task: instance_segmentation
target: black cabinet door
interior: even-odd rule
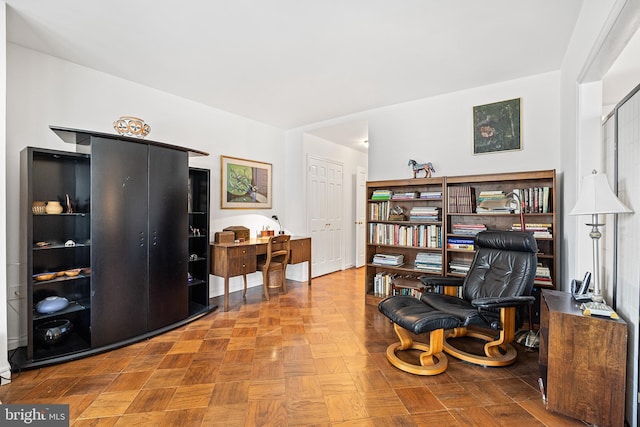
[[[149,153],[149,301],[148,324],[149,330],[154,330],[186,318],[188,314],[188,214],[187,210],[188,200],[188,153],[161,147],[149,146]]]
[[[91,313],[92,347],[98,347],[118,342],[147,332],[148,300],[148,174],[148,147],[142,144],[130,143],[92,136],[91,145],[91,209],[92,223],[91,232],[92,248],[91,252],[92,284]]]

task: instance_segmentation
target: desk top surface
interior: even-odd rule
[[[611,319],[607,317],[597,316],[584,316],[580,307],[581,303],[573,299],[572,295],[570,293],[554,290],[543,289],[542,293],[546,302],[547,306],[551,312],[558,312],[583,317],[589,317],[597,320],[618,322],[621,323],[626,323],[621,319]]]
[[[220,243],[210,242],[210,245],[215,246],[226,247],[243,246],[256,245],[267,244],[269,240],[269,237],[260,237],[256,238],[252,238],[243,242],[237,242]],[[299,240],[310,239],[310,237],[300,236],[292,236],[290,240]]]

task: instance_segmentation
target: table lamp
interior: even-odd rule
[[[596,302],[603,302],[599,261],[599,240],[601,236],[599,227],[605,224],[599,224],[598,214],[608,214],[629,213],[633,212],[616,197],[608,183],[606,175],[598,173],[594,169],[591,174],[582,178],[579,196],[575,206],[569,215],[592,215],[591,223],[585,224],[592,227],[589,235],[592,240],[594,290],[592,296],[592,300]]]

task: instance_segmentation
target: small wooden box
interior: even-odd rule
[[[214,236],[214,242],[217,243],[233,243],[235,239],[235,233],[232,231],[223,231],[221,232],[216,232]]]
[[[235,239],[233,240],[248,241],[250,238],[250,231],[248,228],[241,226],[233,226],[225,228],[224,227],[223,231],[231,231],[235,234]]]

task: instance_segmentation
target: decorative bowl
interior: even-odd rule
[[[60,319],[40,324],[35,327],[35,337],[41,344],[52,345],[57,344],[63,341],[73,331],[73,324],[67,319]]]
[[[46,202],[44,201],[34,201],[32,205],[32,210],[33,214],[45,214]]]
[[[54,296],[50,296],[40,301],[36,305],[36,310],[38,313],[45,314],[53,313],[61,310],[67,307],[69,303],[67,299],[63,297]]]
[[[60,202],[58,201],[48,201],[45,208],[45,212],[48,214],[59,214],[63,212],[63,208]]]
[[[121,116],[120,118],[113,122],[113,126],[117,133],[121,135],[134,137],[143,138],[148,135],[151,129],[149,125],[145,123],[143,119],[131,116]]]
[[[57,276],[57,273],[53,272],[55,273],[45,273],[37,274],[33,276],[36,281],[45,281],[53,279]]]
[[[77,268],[76,269],[72,269],[64,271],[64,275],[68,276],[69,277],[77,276],[81,271],[83,269]]]

